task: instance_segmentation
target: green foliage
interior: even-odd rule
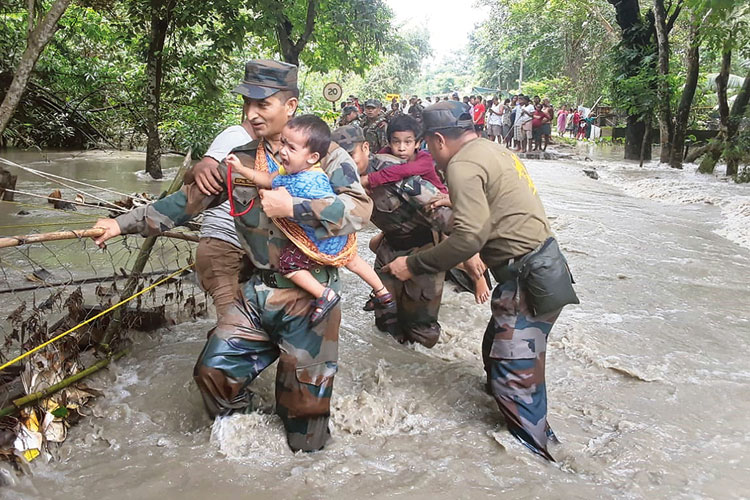
[[[477,80],[474,75],[475,71],[473,64],[473,58],[467,56],[466,52],[454,52],[443,57],[443,59],[430,67],[426,69],[425,73],[415,88],[415,93],[425,96],[430,95],[440,95],[450,93],[456,91],[462,94],[470,91],[471,87],[475,85]]]
[[[545,82],[565,77],[571,83],[565,98],[574,102],[592,102],[607,92],[607,68],[611,63],[608,50],[616,43],[617,35],[612,26],[615,14],[606,0],[483,0],[482,4],[490,6],[491,14],[472,32],[470,48],[477,61],[478,85],[512,91],[518,90],[518,80],[522,57],[524,89],[526,82]]]
[[[76,143],[68,118],[73,113],[79,113],[119,148],[144,148],[146,95],[145,62],[151,17],[154,11],[166,16],[166,2],[146,0],[122,0],[94,6],[91,1],[74,3],[60,21],[58,31],[36,65],[31,84],[54,98],[55,110],[40,106],[37,94],[28,91],[5,136],[10,143],[22,146],[63,147]],[[297,39],[304,29],[307,0],[217,0],[206,2],[186,1],[173,3],[169,14],[171,20],[164,50],[160,130],[163,148],[184,151],[191,146],[195,155],[202,155],[219,130],[241,121],[241,100],[229,91],[242,79],[245,61],[256,58],[279,58],[276,22],[289,21],[292,38]],[[394,58],[393,70],[417,68],[430,44],[424,39],[395,36],[390,27],[392,13],[382,0],[319,0],[314,32],[301,54],[302,111],[332,116],[331,105],[322,99],[322,85],[333,79],[332,73],[336,71],[361,85],[364,80],[356,76],[376,64],[383,52]],[[0,5],[0,93],[9,82],[25,43],[27,15],[25,0],[11,0]],[[320,81],[320,89],[303,83],[309,75],[311,82]]]
[[[361,75],[378,61],[380,55],[388,50],[389,41],[394,37],[391,28],[392,11],[383,0],[255,0],[252,4],[252,21],[248,26],[256,36],[262,48],[270,52],[284,53],[277,34],[278,27],[289,28],[290,39],[296,43],[305,33],[307,12],[310,4],[317,5],[314,29],[310,41],[300,55],[300,62],[313,71],[323,73],[336,69],[354,72]]]
[[[569,78],[564,77],[543,79],[532,82],[524,82],[522,88],[522,92],[527,95],[538,95],[543,98],[549,98],[558,108],[563,105],[592,105],[594,102],[576,102],[576,96],[573,91],[574,87]]]

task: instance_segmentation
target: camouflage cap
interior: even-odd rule
[[[370,99],[365,102],[365,107],[380,107],[383,105],[382,104],[379,100],[375,99]]]
[[[298,91],[297,78],[298,68],[291,64],[269,60],[253,60],[246,62],[244,80],[232,91],[252,99],[263,99],[283,90],[289,90]]]
[[[473,129],[473,121],[466,107],[461,102],[455,101],[443,101],[428,107],[423,111],[422,118],[424,132],[433,132],[448,129],[458,128],[461,129]]]
[[[363,131],[361,127],[355,124],[349,124],[335,129],[331,134],[331,141],[336,143],[349,153],[353,151],[357,144],[365,142],[365,139]]]

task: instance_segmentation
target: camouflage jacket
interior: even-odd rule
[[[386,130],[387,126],[387,120],[385,114],[382,113],[372,120],[365,116],[360,122],[362,128],[364,133],[365,139],[369,144],[371,152],[376,153],[386,146],[388,145]]]
[[[343,148],[337,148],[326,156],[321,165],[328,175],[335,195],[319,199],[293,198],[294,220],[315,228],[316,236],[321,238],[348,234],[360,230],[369,219],[372,207],[371,202],[361,185],[354,161]],[[154,235],[176,226],[185,224],[203,210],[216,206],[228,199],[226,188],[227,167],[223,161],[218,168],[224,180],[224,191],[218,195],[206,196],[199,189],[190,176],[186,176],[186,184],[177,192],[156,202],[117,217],[117,221],[123,234],[138,233],[144,236]],[[262,269],[278,269],[280,252],[289,240],[263,211],[256,187],[238,174],[232,172],[233,198],[235,212],[242,213],[252,204],[252,208],[244,215],[233,218],[240,242],[255,266]],[[244,165],[253,169],[258,145],[258,140],[232,150]],[[281,162],[275,154],[276,162]]]
[[[418,176],[413,176],[396,183],[381,185],[372,190],[373,210],[371,220],[385,235],[386,240],[396,249],[402,250],[418,247],[430,242],[436,242],[436,233],[447,234],[451,231],[453,223],[452,209],[445,207],[440,207],[434,210],[429,210],[429,203],[442,194],[434,185]],[[371,157],[368,167],[368,173],[385,169],[392,165],[403,162],[392,155],[380,154]]]

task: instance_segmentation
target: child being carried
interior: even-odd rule
[[[341,299],[335,291],[319,282],[309,270],[319,267],[331,265],[338,267],[344,266],[359,276],[372,287],[374,295],[383,303],[396,304],[375,272],[356,252],[356,240],[350,241],[348,236],[335,236],[327,238],[319,238],[312,227],[296,222],[304,233],[297,237],[297,231],[290,235],[283,221],[275,221],[291,241],[283,248],[280,258],[280,273],[316,298],[310,321],[312,326],[319,324]],[[324,121],[313,115],[303,115],[288,121],[281,134],[281,148],[279,153],[282,163],[276,172],[264,172],[243,166],[238,158],[230,153],[224,160],[230,169],[248,179],[261,189],[286,188],[293,197],[309,199],[319,199],[335,194],[325,173],[318,164],[327,155],[330,144],[330,129]]]

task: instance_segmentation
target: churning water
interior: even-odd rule
[[[441,314],[444,334],[434,349],[401,346],[375,330],[372,315],[361,311],[367,287],[345,271],[339,371],[332,401],[332,442],[322,453],[294,454],[287,449],[280,420],[273,414],[273,367],[255,381],[259,411],[209,422],[190,374],[212,320],[184,323],[151,335],[136,334],[132,354],[89,383],[107,393],[91,409],[93,415],[72,429],[57,461],[33,464],[33,477],[14,478],[1,494],[10,498],[257,498],[473,498],[510,496],[514,498],[741,498],[750,496],[748,417],[750,413],[749,315],[750,273],[749,189],[694,174],[694,166],[680,173],[651,165],[643,169],[628,163],[595,159],[589,162],[526,162],[575,275],[582,305],[566,308],[551,334],[547,360],[550,422],[562,443],[550,450],[559,463],[548,465],[535,457],[508,435],[492,399],[483,390],[480,344],[490,308],[446,286]],[[582,166],[597,166],[602,180],[596,181],[581,174]],[[130,170],[117,170],[130,183],[137,179]],[[362,255],[372,258],[361,237]]]

